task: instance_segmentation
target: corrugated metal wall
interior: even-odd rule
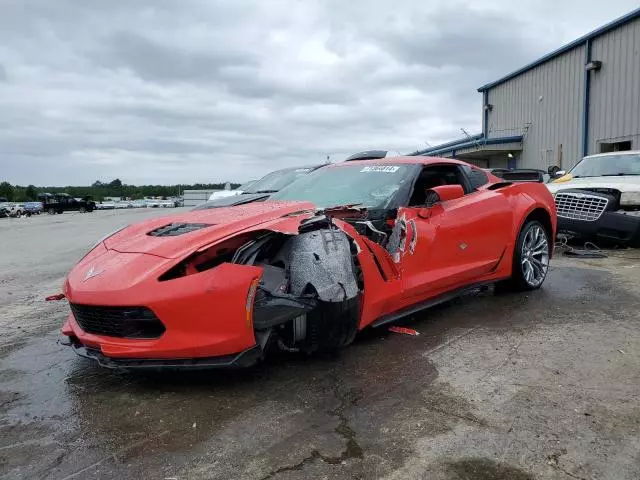
[[[523,152],[517,162],[518,167],[545,168],[558,163],[559,151],[562,150],[562,168],[571,168],[582,157],[582,127],[584,100],[585,56],[585,46],[581,45],[512,79],[490,89],[488,101],[493,107],[488,116],[489,138],[525,133]],[[633,149],[640,149],[640,19],[636,19],[592,40],[592,60],[602,61],[601,71],[591,72],[588,153],[600,153],[600,144],[631,140]]]
[[[517,162],[517,167],[546,169],[548,166],[557,164],[560,151],[562,151],[562,167],[567,168],[575,164],[581,157],[581,126],[583,106],[583,92],[584,46],[579,46],[568,52],[489,90],[488,102],[493,105],[493,110],[488,113],[489,138],[525,134],[523,151]]]
[[[632,149],[640,149],[640,18],[596,38],[592,42],[592,60],[599,60],[603,62],[600,71],[591,73],[589,153],[600,153],[600,143],[632,140]]]
[[[197,206],[207,201],[211,194],[220,190],[184,190],[183,192],[184,206]]]

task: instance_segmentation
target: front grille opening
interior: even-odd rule
[[[155,229],[147,233],[147,235],[157,237],[178,236],[205,228],[213,226],[213,224],[197,223],[172,223]]]
[[[605,198],[598,196],[579,193],[565,192],[561,193],[557,193],[555,199],[558,217],[577,220],[590,221],[598,220],[606,208],[609,200]]]
[[[91,334],[121,338],[144,339],[152,339],[159,338],[165,331],[165,326],[148,307],[123,307],[70,304],[73,315],[82,330]]]

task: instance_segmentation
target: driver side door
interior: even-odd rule
[[[429,207],[423,205],[400,208],[398,218],[399,228],[405,228],[405,241],[396,257],[402,277],[403,287],[403,298],[408,305],[480,281],[496,268],[507,249],[511,235],[512,215],[508,204],[500,193],[484,189],[470,191],[470,186],[462,185],[464,194],[458,197],[440,201]],[[455,165],[460,183],[467,183],[461,168]]]

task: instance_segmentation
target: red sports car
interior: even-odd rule
[[[101,240],[69,273],[63,290],[72,310],[61,331],[74,351],[107,367],[223,367],[252,365],[272,349],[299,351],[332,350],[346,345],[364,328],[381,326],[481,285],[498,282],[521,290],[540,288],[546,276],[556,228],[556,213],[553,198],[543,183],[506,181],[458,160],[421,157],[402,157],[369,161],[355,161],[325,166],[293,183],[263,203],[188,212],[128,226]]]

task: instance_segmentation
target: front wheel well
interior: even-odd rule
[[[550,215],[548,211],[543,208],[537,208],[530,212],[523,223],[523,225],[530,221],[534,220],[539,222],[545,230],[552,245],[554,241],[553,234],[553,228]]]

